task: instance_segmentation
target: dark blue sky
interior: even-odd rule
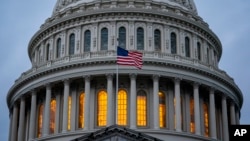
[[[0,63],[1,67],[0,72],[0,84],[1,88],[0,97],[1,95],[0,104],[0,134],[1,140],[6,141],[8,140],[9,123],[8,112],[6,101],[6,96],[9,89],[14,83],[14,82],[21,74],[23,72],[30,69],[31,65],[27,53],[27,48],[29,41],[45,20],[51,16],[56,0],[7,0],[1,2],[0,9],[0,16],[1,20],[0,25],[0,42],[1,40],[0,49]],[[244,102],[241,114],[241,124],[250,124],[250,88],[250,60],[249,56],[250,50],[249,44],[250,38],[249,36],[250,32],[250,0],[195,0],[199,15],[208,23],[211,29],[215,32],[222,42],[223,48],[223,54],[219,65],[221,69],[226,71],[236,81],[244,96]]]

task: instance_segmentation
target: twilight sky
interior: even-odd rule
[[[14,83],[15,80],[24,72],[31,68],[31,65],[28,57],[27,50],[28,43],[31,38],[44,22],[47,18],[51,16],[56,0],[7,0],[1,2],[0,9],[0,16],[1,20],[0,25],[0,63],[1,67],[0,72],[0,84],[1,88],[0,97],[0,120],[0,140],[4,141],[8,141],[9,123],[8,110],[6,102],[6,96],[9,89]],[[207,22],[212,30],[220,39],[223,46],[223,53],[219,64],[220,69],[224,70],[232,77],[233,77],[236,83],[242,91],[244,98],[244,102],[241,111],[241,124],[250,124],[250,88],[250,60],[249,56],[250,50],[249,44],[250,38],[250,0],[195,0],[199,15]]]

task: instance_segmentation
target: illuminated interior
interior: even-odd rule
[[[50,134],[54,134],[55,130],[55,120],[56,116],[55,118],[56,114],[56,101],[54,98],[52,101],[51,99],[50,106]]]
[[[84,93],[81,93],[79,97],[79,111],[78,124],[78,128],[84,128],[84,109],[85,95]]]
[[[98,95],[98,99],[97,114],[97,126],[106,126],[107,122],[107,92],[103,90],[99,92]]]
[[[72,102],[72,98],[70,95],[68,98],[68,125],[67,129],[70,130],[71,128],[71,110]]]
[[[195,132],[195,127],[194,114],[194,101],[193,97],[190,101],[190,132],[193,133]]]
[[[208,108],[208,104],[206,103],[203,104],[204,112],[204,120],[205,132],[205,136],[208,137],[209,135],[209,121]]]
[[[143,91],[139,91],[137,95],[137,126],[146,126],[147,124],[147,100],[146,93]]]
[[[127,94],[125,90],[119,90],[118,95],[118,103],[117,101],[118,105],[117,118],[118,125],[125,125],[123,126],[127,125]]]
[[[37,136],[38,138],[41,137],[42,133],[43,117],[43,113],[44,107],[42,103],[41,106],[40,104],[38,111],[39,109],[38,114],[38,125]]]
[[[159,124],[160,128],[162,128],[166,127],[166,107],[165,98],[165,94],[162,92],[160,92],[158,93],[159,97]]]

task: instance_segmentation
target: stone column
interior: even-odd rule
[[[239,125],[240,123],[240,119],[238,107],[236,110],[236,124]]]
[[[17,104],[14,104],[13,113],[12,120],[11,135],[11,141],[16,141],[17,137],[17,130],[18,116],[18,108]]]
[[[159,129],[159,93],[158,95],[159,91],[159,76],[157,75],[153,75],[153,116],[154,114],[153,119],[154,117],[153,122],[154,124],[153,128],[155,129]]]
[[[227,101],[225,96],[222,96],[222,119],[223,133],[223,141],[229,141],[229,135],[228,124],[227,109]]]
[[[193,86],[194,96],[194,111],[195,117],[194,115],[195,123],[195,132],[197,135],[201,135],[201,127],[200,116],[201,118],[200,111],[199,92],[199,85],[196,83],[195,82]]]
[[[59,133],[60,121],[60,114],[61,112],[60,113],[61,109],[60,111],[61,107],[60,104],[61,106],[61,90],[60,93],[57,91],[56,96],[56,111],[55,126],[55,134]]]
[[[84,108],[84,130],[88,130],[90,126],[89,124],[90,120],[90,111],[89,113],[90,109],[90,101],[89,103],[90,99],[90,76],[85,76],[85,98],[84,105],[85,103]]]
[[[70,131],[75,131],[76,129],[76,120],[74,119],[78,118],[76,113],[76,109],[77,105],[76,106],[77,102],[77,95],[76,88],[73,88],[75,89],[70,91],[72,91],[71,94],[71,101],[72,99],[71,106],[71,111],[70,120],[71,118],[70,123],[70,128],[71,126]]]
[[[62,131],[63,133],[67,132],[68,122],[68,100],[70,88],[70,84],[69,80],[65,80],[64,83],[64,92],[63,107],[63,118]]]
[[[236,123],[236,117],[235,110],[235,106],[233,102],[233,100],[230,104],[230,113],[231,125],[235,125]]]
[[[179,78],[175,78],[174,84],[175,84],[174,88],[175,96],[175,114],[176,116],[175,121],[176,127],[176,131],[180,132],[182,131],[181,126],[182,121],[181,120],[181,103],[180,88],[180,80]]]
[[[107,113],[108,111],[107,116],[109,117],[107,117],[108,119],[107,126],[110,126],[114,124],[114,112],[113,114],[114,109],[113,104],[114,106],[113,101],[114,97],[113,96],[113,76],[114,75],[110,74],[105,75],[107,76],[107,84],[108,100],[108,109]]]
[[[216,126],[216,117],[215,108],[215,104],[214,89],[212,88],[210,88],[209,97],[209,124],[210,128],[208,129],[210,129],[209,134],[210,132],[210,137],[215,139],[217,138],[216,131],[217,133],[216,129],[217,131]]]
[[[25,129],[24,131],[25,117],[25,98],[21,98],[20,108],[19,117],[19,121],[18,136],[18,141],[23,141],[24,139],[24,133]]]
[[[51,88],[50,84],[47,84],[46,87],[46,98],[45,102],[44,115],[43,120],[44,118],[43,127],[43,131],[42,136],[46,136],[50,134],[50,129],[49,131],[50,125],[50,110],[51,94]]]
[[[136,101],[137,97],[136,94],[137,96],[136,91],[136,74],[130,74],[130,89],[131,87],[130,92],[130,128],[132,129],[136,129]]]
[[[34,130],[36,127],[36,113],[37,101],[37,97],[36,92],[34,89],[32,92],[31,104],[30,117],[29,132],[29,140],[34,139],[35,137],[35,130]]]

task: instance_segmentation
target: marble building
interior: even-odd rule
[[[28,54],[33,67],[21,74],[7,94],[7,101],[10,116],[9,141],[56,141],[83,140],[92,137],[97,140],[110,141],[114,140],[129,141],[133,139],[175,141],[183,140],[188,141],[229,141],[228,128],[230,124],[239,124],[241,107],[243,102],[243,97],[241,91],[230,76],[224,71],[220,69],[218,64],[222,54],[222,45],[219,39],[199,15],[193,0],[57,0],[51,16],[41,26],[31,39],[28,46]],[[139,69],[129,66],[119,66],[119,83],[116,87],[116,60],[117,56],[116,51],[117,46],[132,51],[136,50],[143,53],[143,68]],[[119,133],[119,137],[107,136],[113,133]]]

